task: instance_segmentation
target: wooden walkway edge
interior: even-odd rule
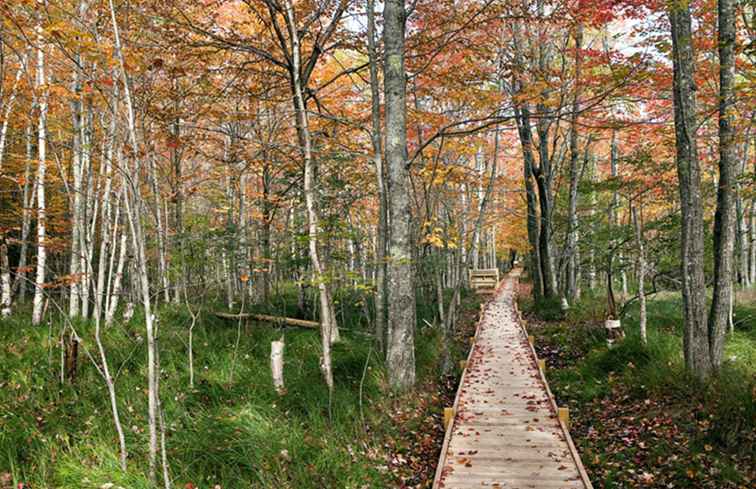
[[[461,489],[485,487],[496,489],[551,489],[574,488],[593,489],[565,423],[558,415],[558,409],[543,372],[538,366],[537,356],[526,330],[514,298],[521,270],[514,270],[499,285],[493,297],[483,308],[453,406],[453,419],[447,426],[432,489]]]

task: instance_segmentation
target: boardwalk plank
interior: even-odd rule
[[[447,432],[434,484],[435,489],[501,488],[546,489],[572,488],[593,489],[572,444],[557,416],[554,402],[538,368],[534,352],[519,322],[519,316],[513,304],[513,290],[518,276],[510,274],[485,308],[455,402],[456,413],[452,425]]]

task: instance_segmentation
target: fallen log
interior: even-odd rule
[[[260,321],[269,322],[307,328],[318,329],[320,328],[320,322],[286,317],[259,314],[247,313],[238,314],[219,312],[215,312],[216,316],[224,319],[235,320],[252,319]]]

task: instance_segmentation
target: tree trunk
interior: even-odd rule
[[[633,206],[631,209],[636,238],[636,244],[638,251],[638,261],[637,265],[638,281],[638,293],[640,313],[639,314],[639,323],[641,340],[644,345],[647,344],[647,313],[645,291],[645,254],[644,243],[641,224],[638,214],[638,210]]]
[[[3,119],[2,126],[0,126],[0,173],[2,173],[3,164],[6,144],[10,117],[12,114],[18,90],[18,86],[26,65],[27,59],[27,55],[19,55],[19,65],[13,82],[8,100],[3,104],[5,109],[3,115]]]
[[[751,241],[749,234],[751,224],[748,207],[743,195],[741,183],[739,179],[736,183],[736,209],[737,217],[736,246],[738,251],[739,267],[739,283],[744,287],[750,287],[753,283],[750,268],[750,254],[754,249],[754,245]],[[738,170],[740,176],[746,171],[749,160],[749,153],[751,146],[751,132],[747,130],[743,144],[743,151]]]
[[[186,287],[186,270],[183,246],[183,209],[184,201],[183,197],[182,162],[180,147],[181,127],[181,120],[179,116],[180,110],[180,100],[178,96],[178,83],[174,77],[173,83],[174,89],[174,108],[175,114],[171,129],[174,144],[171,150],[171,156],[174,175],[173,202],[175,255],[177,255],[178,264],[174,286],[173,302],[177,304],[181,302],[181,298],[184,294],[184,287]]]
[[[26,268],[28,256],[29,237],[31,229],[31,208],[35,199],[36,193],[36,185],[30,191],[31,171],[31,164],[33,153],[32,149],[33,129],[32,124],[30,121],[26,128],[26,161],[24,175],[24,181],[22,195],[22,221],[20,255],[13,288],[18,293],[18,299],[21,303],[25,300],[27,287],[27,272]]]
[[[36,89],[40,91],[38,95],[39,105],[38,136],[38,165],[35,185],[37,197],[37,262],[35,282],[35,292],[33,301],[32,324],[37,325],[41,322],[43,311],[47,248],[46,247],[46,207],[45,190],[46,168],[46,140],[48,101],[47,84],[45,74],[45,48],[41,17],[36,27],[37,39],[37,58]],[[44,0],[37,0],[40,13],[45,7]]]
[[[749,272],[751,285],[756,284],[756,199],[751,201],[750,212],[750,240],[750,256],[749,260],[750,268]]]
[[[308,221],[308,242],[310,258],[313,268],[314,279],[317,284],[319,293],[321,322],[321,341],[323,353],[321,360],[321,369],[330,392],[334,390],[331,357],[331,345],[333,331],[336,327],[332,300],[327,282],[328,278],[324,273],[318,246],[319,220],[318,211],[316,207],[316,191],[314,187],[314,165],[311,146],[309,123],[303,93],[303,88],[300,76],[300,49],[299,36],[291,0],[286,0],[285,5],[287,25],[292,46],[292,67],[291,78],[297,118],[298,131],[304,144],[302,148],[305,169],[304,182],[304,189]]]
[[[612,180],[615,180],[615,187],[612,193],[611,205],[609,211],[609,218],[610,224],[616,228],[620,226],[619,210],[620,206],[619,197],[619,192],[616,185],[616,181],[619,176],[619,154],[617,136],[617,130],[613,129],[610,146],[610,168]],[[618,252],[618,258],[621,267],[620,274],[623,298],[627,297],[627,277],[623,262],[624,262],[622,251]]]
[[[388,206],[391,229],[388,250],[388,326],[387,359],[389,382],[393,389],[406,390],[415,384],[414,334],[416,323],[416,299],[414,286],[413,255],[413,238],[411,216],[411,190],[409,170],[407,159],[406,108],[406,83],[404,62],[405,40],[405,0],[386,0],[384,8],[384,84],[386,128],[386,159],[389,182]]]
[[[538,198],[540,210],[540,227],[538,237],[538,243],[540,264],[543,280],[543,295],[545,299],[552,299],[556,297],[556,278],[551,251],[551,244],[552,224],[551,220],[552,204],[551,186],[549,182],[549,171],[543,168],[544,160],[542,159],[536,174],[536,184],[538,192]]]
[[[735,0],[718,0],[719,70],[719,179],[714,227],[714,287],[708,319],[709,353],[712,368],[717,369],[721,364],[732,292],[736,210],[735,205],[736,194],[735,189],[738,178],[738,173],[734,120],[734,94],[736,28],[735,23]]]
[[[260,243],[264,265],[267,270],[262,273],[262,301],[266,304],[269,300],[273,270],[273,257],[271,247],[271,231],[273,216],[273,206],[270,201],[270,190],[272,179],[270,172],[270,166],[265,164],[262,175],[263,196],[262,209],[262,220],[260,234]]]
[[[69,271],[71,278],[69,292],[69,317],[75,317],[80,315],[81,296],[80,288],[82,279],[81,270],[80,234],[83,228],[82,221],[82,156],[81,125],[82,121],[81,82],[82,77],[80,55],[76,57],[72,88],[73,98],[70,104],[72,120],[72,160],[71,165],[72,179],[71,194],[69,198],[71,209],[71,245]]]
[[[590,233],[589,242],[592,241],[595,231],[595,225],[594,221],[595,215],[595,210],[597,206],[597,199],[596,192],[594,187],[597,180],[597,174],[596,161],[595,157],[591,157],[590,162],[590,175],[591,187],[589,201],[590,202],[589,215],[590,227],[588,232]],[[595,289],[597,285],[596,254],[594,247],[590,247],[588,251],[588,285],[591,290]]]
[[[8,257],[8,250],[5,235],[4,233],[0,233],[0,317],[6,318],[10,316],[11,312],[12,295],[10,273],[10,267]]]
[[[103,211],[101,225],[101,240],[98,260],[98,272],[95,293],[95,318],[98,322],[105,304],[106,272],[106,260],[112,256],[111,249],[113,234],[110,228],[114,225],[112,213],[112,164],[115,153],[114,149],[116,142],[118,95],[117,88],[114,88],[114,93],[111,100],[112,108],[108,138],[103,171],[105,180],[103,193],[101,197]]]
[[[387,274],[386,251],[387,246],[389,229],[387,220],[388,210],[387,191],[386,186],[387,178],[385,165],[383,164],[380,107],[380,98],[378,74],[378,57],[376,52],[375,31],[375,0],[368,0],[367,12],[368,30],[368,51],[370,70],[371,112],[371,139],[378,191],[378,221],[376,235],[376,255],[375,259],[376,267],[375,320],[375,334],[379,350],[385,353]]]
[[[533,282],[533,297],[537,302],[543,295],[543,276],[541,268],[538,243],[539,239],[539,223],[536,200],[536,194],[533,184],[533,172],[534,162],[532,129],[530,119],[530,112],[527,101],[520,106],[515,104],[514,108],[519,138],[523,155],[523,169],[527,211],[527,231],[530,248],[530,271]],[[513,24],[513,42],[515,54],[515,64],[524,70],[521,50],[520,33],[520,22],[516,20]],[[515,93],[522,93],[523,87],[523,81],[515,75],[512,81]]]
[[[499,150],[499,127],[496,126],[494,136],[494,147],[491,159],[491,166],[490,171],[485,189],[480,200],[477,219],[474,225],[472,241],[472,251],[470,255],[472,262],[472,268],[477,270],[479,258],[479,244],[486,212],[488,204],[490,200],[497,174],[497,158]],[[462,261],[464,265],[458,270],[463,274],[469,267],[463,253]],[[463,227],[468,220],[463,219]],[[467,234],[463,231],[462,237]],[[484,166],[484,173],[486,168]]]
[[[543,295],[543,276],[541,268],[540,253],[538,245],[539,241],[539,222],[536,202],[537,198],[533,184],[533,165],[534,157],[532,149],[532,132],[530,126],[529,111],[526,106],[521,109],[516,108],[518,130],[523,154],[523,177],[526,195],[527,217],[527,232],[530,245],[530,266],[533,283],[533,296],[538,301]]]
[[[704,271],[704,236],[703,203],[701,192],[701,172],[695,131],[697,127],[694,70],[694,56],[691,29],[691,13],[687,0],[671,5],[669,14],[671,26],[673,46],[673,93],[675,124],[676,154],[682,215],[681,254],[684,331],[684,355],[687,368],[699,378],[706,378],[712,370],[706,318],[706,287]]]
[[[576,252],[578,236],[578,226],[577,209],[578,189],[580,172],[578,166],[579,155],[578,140],[578,113],[580,106],[579,95],[580,97],[581,54],[583,34],[583,26],[579,23],[575,28],[575,72],[574,91],[572,107],[570,138],[570,175],[568,221],[566,258],[567,262],[567,274],[565,287],[566,297],[570,302],[575,299],[577,291],[577,261]]]
[[[158,248],[158,270],[161,286],[163,298],[167,304],[170,300],[170,285],[168,277],[167,252],[164,226],[167,226],[167,222],[164,222],[162,208],[160,201],[161,194],[158,184],[156,167],[154,157],[148,156],[149,160],[149,177],[152,189],[155,209],[154,215],[155,219]]]
[[[83,112],[86,116],[82,118],[81,131],[81,143],[82,147],[81,156],[81,190],[83,199],[81,203],[82,207],[80,211],[79,250],[79,268],[81,276],[79,289],[81,304],[81,314],[85,319],[89,316],[93,250],[93,234],[97,216],[96,211],[99,207],[95,204],[94,193],[95,180],[91,157],[93,121],[93,108],[91,98],[88,98],[86,105],[87,110]]]
[[[140,287],[145,318],[147,351],[148,413],[149,447],[148,456],[150,481],[154,487],[157,481],[158,419],[159,400],[156,333],[155,328],[155,318],[152,313],[152,300],[150,291],[143,223],[140,218],[143,204],[139,182],[128,179],[126,175],[138,176],[140,172],[139,151],[134,108],[131,96],[130,83],[123,54],[113,0],[109,0],[110,13],[115,43],[115,54],[118,61],[124,88],[128,119],[128,133],[132,151],[133,167],[127,168],[123,171],[124,199],[127,219],[132,239],[132,245],[135,252],[137,281]]]
[[[109,299],[105,319],[105,326],[111,326],[120,298],[123,281],[123,276],[126,263],[128,246],[127,239],[127,233],[126,229],[121,229],[121,234],[119,248],[118,262],[116,266],[115,275],[112,281],[112,288],[108,295]],[[120,206],[114,224],[116,232],[119,226],[118,222],[119,220]]]
[[[551,111],[544,102],[539,102],[536,107],[540,116],[536,122],[536,129],[538,136],[538,167],[533,167],[533,174],[536,178],[536,182],[540,211],[540,226],[538,238],[540,260],[543,282],[543,294],[545,299],[555,299],[557,293],[556,274],[554,270],[552,251],[552,213],[553,203],[552,186],[553,174],[551,157],[549,153],[549,133],[553,118],[547,114]],[[547,43],[539,42],[537,48],[538,76],[545,77],[549,67],[550,47]],[[544,0],[537,0],[536,5],[538,18],[543,18],[545,9]],[[542,99],[547,99],[550,91],[546,83],[540,94]],[[544,39],[544,26],[538,23],[538,40]]]
[[[743,199],[740,190],[739,185],[736,185],[736,203],[735,207],[736,219],[736,235],[735,245],[737,260],[737,271],[733,273],[735,283],[739,283],[743,287],[750,287],[750,279],[748,267],[748,246],[747,233],[746,210],[743,204]],[[742,173],[742,166],[739,172]]]

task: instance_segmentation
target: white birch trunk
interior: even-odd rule
[[[72,183],[70,187],[72,195],[68,195],[71,208],[71,245],[69,267],[69,272],[71,279],[69,290],[69,317],[75,317],[80,315],[81,294],[80,290],[81,284],[81,256],[80,249],[81,243],[80,234],[82,230],[82,152],[81,129],[82,117],[80,56],[76,55],[72,86],[73,98],[70,104],[72,116],[72,129],[73,133],[71,170],[72,174]]]
[[[279,396],[285,392],[284,375],[284,355],[285,341],[283,337],[280,340],[271,342],[271,349],[270,360],[272,377],[274,386]]]
[[[312,263],[314,277],[317,283],[320,301],[322,350],[321,369],[330,392],[333,392],[333,378],[331,360],[331,344],[338,331],[335,322],[335,316],[326,277],[320,259],[318,244],[319,218],[316,206],[316,191],[314,187],[314,167],[311,146],[308,117],[302,91],[303,89],[300,77],[300,45],[298,32],[291,0],[285,0],[285,11],[288,30],[292,45],[292,71],[294,99],[299,127],[304,144],[303,151],[305,168],[304,183],[304,189],[308,220],[309,250],[310,259]]]
[[[127,451],[124,433],[120,419],[114,382],[112,375],[110,373],[107,357],[101,338],[101,319],[99,313],[95,318],[95,338],[100,357],[101,367],[101,372],[104,378],[107,388],[111,407],[111,411],[119,442],[119,451],[120,455],[119,460],[121,470],[127,471]],[[101,296],[97,294],[96,299],[98,310],[101,306]]]
[[[45,50],[42,22],[40,17],[36,28],[37,40],[37,62],[36,87],[39,92],[38,149],[38,165],[35,185],[37,196],[37,262],[35,282],[35,292],[33,301],[32,324],[37,326],[42,320],[44,301],[44,289],[46,270],[46,209],[45,190],[46,168],[46,146],[47,114],[48,109],[46,80],[45,73]],[[45,6],[45,0],[36,0],[40,13]]]
[[[163,223],[160,201],[160,194],[157,179],[157,174],[155,166],[154,158],[150,157],[149,162],[150,179],[152,186],[153,194],[154,198],[155,212],[156,232],[158,240],[159,264],[159,272],[163,296],[166,303],[170,302],[170,286],[168,278],[167,262],[166,257],[166,247]]]
[[[103,210],[102,215],[101,232],[102,236],[100,246],[99,254],[98,271],[95,294],[95,315],[97,319],[101,317],[104,303],[105,293],[106,267],[106,260],[110,257],[112,270],[111,233],[112,220],[111,203],[112,177],[112,163],[114,155],[114,147],[116,143],[117,113],[117,108],[118,92],[115,88],[112,100],[112,114],[111,118],[106,151],[103,163],[104,168],[103,172],[105,180],[103,192],[101,197]]]
[[[10,267],[8,257],[8,251],[5,236],[0,234],[0,286],[1,290],[0,299],[0,316],[4,318],[9,317],[12,311],[11,308],[12,294],[10,274]]]
[[[33,128],[30,121],[26,128],[26,161],[24,175],[24,181],[22,195],[22,224],[20,254],[15,282],[13,287],[14,291],[18,291],[18,299],[23,302],[25,300],[27,287],[27,273],[26,269],[27,263],[29,238],[31,227],[31,208],[35,199],[36,193],[36,186],[31,187],[31,163],[33,154],[32,149]]]
[[[127,231],[122,228],[121,233],[119,249],[119,255],[117,267],[112,284],[112,289],[109,295],[110,298],[106,312],[106,317],[105,322],[106,326],[111,325],[114,317],[117,310],[122,288],[124,270],[127,256]],[[118,220],[118,216],[116,219],[116,227]]]
[[[95,181],[91,158],[93,115],[91,99],[87,104],[86,116],[83,121],[81,138],[82,146],[82,192],[87,191],[83,195],[84,199],[82,203],[81,218],[80,222],[82,226],[79,233],[80,241],[80,270],[82,277],[80,288],[82,317],[87,318],[89,314],[90,304],[90,292],[92,288],[92,283],[93,235],[97,217],[98,206],[94,198],[95,191],[94,186]]]
[[[158,429],[157,423],[159,404],[157,361],[157,348],[155,334],[154,317],[152,313],[151,300],[145,248],[143,224],[139,217],[139,208],[141,203],[140,188],[138,184],[132,186],[124,174],[125,202],[127,219],[131,233],[133,246],[136,256],[137,270],[141,287],[146,326],[148,362],[147,367],[148,392],[149,466],[149,476],[153,486],[156,485],[157,475]],[[134,109],[131,97],[129,80],[122,51],[118,25],[116,20],[114,2],[109,0],[110,12],[115,43],[115,53],[118,60],[124,87],[128,118],[128,131],[134,159],[134,167],[130,174],[136,177],[139,175],[140,165],[138,158],[138,142]]]
[[[21,77],[27,62],[26,55],[20,56],[20,64],[16,73],[6,107],[4,112],[2,125],[0,128],[0,173],[2,173],[4,154],[7,138],[10,117],[12,113],[17,95],[18,87]]]

